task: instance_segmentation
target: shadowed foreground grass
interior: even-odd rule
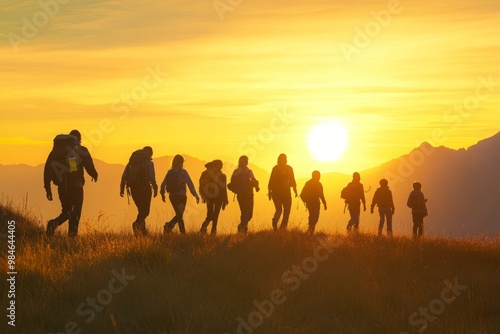
[[[429,239],[416,243],[406,238],[381,238],[371,235],[346,236],[336,235],[309,236],[299,231],[283,233],[262,232],[246,236],[228,235],[216,236],[186,235],[154,236],[138,240],[129,235],[103,234],[84,235],[73,241],[59,235],[50,241],[43,236],[43,228],[31,219],[0,206],[1,233],[5,234],[8,220],[16,220],[17,269],[16,294],[16,327],[7,326],[8,319],[2,314],[1,333],[287,333],[485,333],[500,333],[500,243],[498,239],[485,241]],[[3,278],[0,284],[3,314],[6,314],[8,285]],[[6,238],[1,238],[0,264],[6,269],[7,249]]]

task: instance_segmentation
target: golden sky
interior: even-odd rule
[[[400,1],[280,0],[242,0],[85,1],[53,0],[31,1],[3,0],[1,5],[0,36],[0,164],[26,163],[33,165],[44,162],[55,134],[78,128],[84,135],[83,143],[95,157],[113,163],[125,163],[132,151],[145,145],[152,145],[157,156],[181,153],[207,160],[218,158],[235,162],[240,155],[248,154],[255,164],[268,168],[274,165],[279,154],[285,152],[299,174],[308,175],[313,170],[350,172],[370,168],[406,153],[424,141],[453,148],[467,147],[500,131],[500,0]],[[328,163],[316,161],[307,147],[307,137],[314,124],[340,122],[348,132],[348,147],[340,160]],[[332,141],[325,148],[336,146]]]

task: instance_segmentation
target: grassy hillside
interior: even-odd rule
[[[17,269],[16,292],[16,328],[7,326],[8,319],[2,314],[0,333],[287,333],[496,333],[500,333],[500,240],[471,241],[467,240],[426,239],[418,243],[405,238],[381,238],[371,235],[346,236],[338,235],[323,235],[309,236],[297,231],[282,233],[262,232],[246,236],[224,235],[215,237],[195,235],[153,236],[139,241],[127,235],[109,234],[87,234],[73,241],[61,236],[47,240],[39,223],[3,206],[0,210],[1,233],[6,234],[8,221],[16,220]],[[1,238],[0,263],[4,272],[7,265],[7,239]],[[3,314],[7,307],[7,280],[1,279],[0,284]]]

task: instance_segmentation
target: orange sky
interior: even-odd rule
[[[147,145],[153,146],[156,156],[182,153],[208,160],[219,158],[235,161],[240,154],[248,154],[257,165],[270,169],[279,153],[286,152],[299,174],[308,175],[312,169],[347,172],[369,168],[407,153],[424,140],[454,148],[467,147],[498,132],[500,121],[500,4],[497,0],[471,1],[359,1],[354,5],[349,1],[322,0],[300,1],[243,1],[231,11],[218,13],[211,1],[91,1],[62,3],[47,0],[45,9],[37,1],[3,1],[0,28],[0,164],[43,163],[55,134],[78,128],[84,135],[84,143],[95,157],[110,162],[125,163],[132,150]],[[307,146],[308,133],[314,125],[332,121],[343,123],[348,133],[348,149],[339,161],[321,164],[313,158]]]

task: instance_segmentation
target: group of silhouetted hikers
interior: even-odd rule
[[[138,210],[136,219],[131,226],[136,237],[147,235],[146,219],[149,215],[152,197],[157,197],[159,191],[163,202],[166,202],[166,193],[176,215],[164,225],[164,233],[169,234],[177,224],[181,234],[186,232],[183,217],[187,201],[187,188],[195,198],[198,204],[201,199],[207,206],[207,215],[200,228],[200,233],[205,234],[211,222],[211,234],[216,234],[219,214],[229,203],[227,189],[235,194],[241,213],[238,233],[247,233],[249,223],[253,216],[254,204],[254,190],[260,192],[259,182],[248,166],[249,160],[247,156],[241,156],[228,184],[226,175],[222,172],[223,164],[222,160],[215,160],[206,164],[199,180],[199,195],[189,174],[184,168],[184,159],[180,154],[174,157],[171,166],[158,190],[153,159],[153,149],[147,146],[132,153],[122,175],[120,187],[120,196],[131,196]],[[59,135],[54,138],[54,146],[47,159],[44,170],[44,186],[48,200],[52,201],[51,181],[57,186],[62,209],[60,215],[47,223],[46,235],[53,236],[57,227],[69,220],[68,236],[74,237],[78,235],[78,229],[83,203],[84,169],[91,177],[93,182],[97,182],[98,176],[88,149],[81,145],[81,133],[77,130],[72,130],[69,135]],[[323,187],[320,181],[321,175],[319,171],[312,172],[312,178],[306,182],[299,196],[293,168],[288,165],[286,154],[281,154],[271,173],[268,185],[268,198],[273,201],[275,208],[272,224],[274,231],[287,229],[292,203],[292,192],[304,202],[308,212],[308,232],[314,233],[319,219],[321,205],[327,210]],[[351,217],[347,225],[347,233],[358,232],[361,209],[361,204],[366,212],[365,192],[359,173],[355,172],[352,180],[341,192],[341,198],[345,200],[344,213],[347,208]],[[380,185],[373,197],[370,210],[372,214],[377,205],[380,217],[378,233],[382,234],[385,222],[388,236],[392,236],[392,217],[395,211],[392,193],[386,179],[380,179]],[[423,234],[423,220],[427,215],[426,201],[419,182],[415,182],[406,204],[412,209],[413,229],[413,238],[420,238]]]

